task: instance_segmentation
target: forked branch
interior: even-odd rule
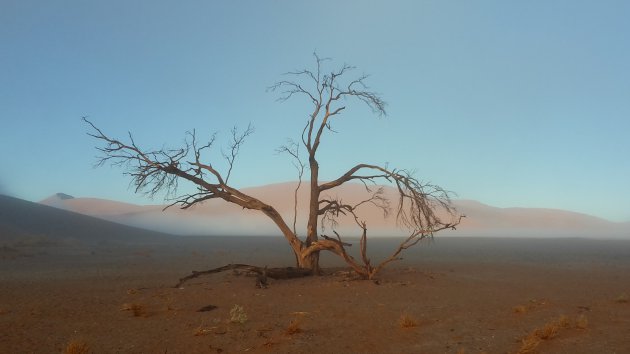
[[[306,166],[304,162],[302,162],[299,151],[299,144],[293,141],[294,140],[289,140],[287,144],[280,147],[276,151],[279,153],[286,153],[290,155],[293,159],[293,165],[296,169],[298,174],[298,183],[294,191],[294,203],[293,226],[294,235],[298,235],[296,228],[297,217],[298,211],[298,193],[300,188],[302,184],[302,180],[304,172]]]
[[[253,128],[250,123],[246,130],[239,133],[237,127],[232,127],[231,133],[232,141],[230,145],[229,154],[223,151],[222,154],[224,158],[227,162],[229,167],[225,179],[225,184],[229,181],[236,157],[237,157],[240,149],[244,142],[246,138],[254,132]]]
[[[449,192],[436,185],[429,183],[424,183],[413,177],[412,173],[406,170],[389,169],[375,165],[359,164],[354,167],[337,179],[319,186],[320,191],[326,191],[337,187],[345,183],[352,181],[370,182],[374,183],[378,180],[388,183],[395,187],[398,193],[398,205],[396,209],[396,215],[399,225],[414,230],[436,231],[442,227],[450,224],[451,220],[445,221],[438,215],[438,210],[443,210],[449,219],[457,218],[456,211],[452,205]],[[374,171],[376,173],[360,174],[363,170]]]
[[[278,100],[285,101],[297,95],[305,97],[314,105],[302,134],[302,141],[308,152],[310,158],[314,158],[321,141],[324,130],[333,131],[331,118],[339,115],[347,107],[341,103],[351,98],[357,99],[367,105],[372,111],[380,116],[386,115],[385,107],[386,103],[377,93],[370,91],[365,82],[368,76],[364,74],[348,81],[344,81],[344,75],[356,68],[345,64],[329,73],[323,73],[322,64],[329,58],[320,58],[317,54],[313,53],[316,60],[316,70],[305,69],[297,70],[285,73],[290,79],[278,81],[268,89],[281,92]]]
[[[110,163],[125,167],[135,186],[136,192],[144,191],[153,196],[160,191],[166,190],[167,194],[174,202],[168,206],[178,205],[182,208],[187,209],[198,203],[206,200],[219,198],[227,202],[239,205],[244,208],[261,211],[275,223],[288,241],[296,253],[300,251],[303,246],[275,208],[229,185],[228,181],[240,148],[245,140],[254,130],[250,126],[240,134],[236,128],[232,130],[232,142],[227,153],[222,154],[228,163],[228,169],[225,176],[209,162],[202,162],[202,151],[212,148],[216,135],[212,135],[208,143],[202,145],[198,143],[195,131],[187,133],[183,148],[176,149],[144,150],[138,147],[130,133],[129,138],[130,142],[126,143],[108,136],[85,117],[82,120],[87,123],[92,129],[89,135],[103,142],[104,146],[96,148],[103,154],[98,160],[99,165]],[[197,187],[197,192],[193,193],[176,194],[179,180],[189,181]]]
[[[458,214],[451,203],[449,192],[436,185],[421,182],[413,176],[410,171],[391,169],[375,165],[359,164],[352,168],[337,179],[318,186],[321,192],[331,190],[351,181],[359,181],[365,184],[367,190],[371,191],[369,184],[375,184],[379,181],[388,183],[394,187],[397,193],[398,204],[396,208],[397,224],[410,230],[409,236],[403,240],[395,251],[391,255],[376,266],[372,266],[371,262],[367,254],[367,226],[365,221],[359,219],[356,208],[369,202],[385,211],[389,211],[389,201],[384,195],[382,187],[365,200],[355,205],[344,204],[341,199],[321,199],[319,213],[322,217],[322,223],[326,222],[335,228],[338,215],[352,215],[361,232],[360,246],[361,264],[347,254],[340,236],[333,230],[337,236],[338,242],[332,239],[327,239],[325,244],[320,243],[317,247],[326,248],[341,256],[358,273],[362,276],[371,279],[386,265],[393,261],[401,259],[400,254],[405,250],[417,244],[423,239],[433,236],[436,232],[447,229],[454,229],[460,222],[463,216]]]

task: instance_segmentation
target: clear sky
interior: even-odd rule
[[[333,179],[359,161],[417,170],[417,176],[456,192],[460,197],[498,206],[558,208],[582,212],[617,221],[630,221],[630,1],[615,1],[164,1],[0,0],[0,192],[36,202],[56,192],[149,204],[156,202],[134,194],[120,168],[93,168],[96,144],[79,118],[85,114],[107,133],[121,138],[130,130],[140,145],[148,147],[178,146],[187,130],[196,128],[198,133],[219,132],[224,142],[231,126],[252,123],[257,131],[245,145],[231,181],[239,188],[297,179],[289,160],[273,151],[288,138],[298,138],[310,107],[305,100],[276,103],[277,94],[265,90],[287,71],[313,66],[312,51],[333,59],[331,69],[346,62],[358,67],[356,74],[370,73],[368,84],[387,101],[388,117],[378,119],[366,107],[351,103],[336,128],[339,133],[327,136],[320,154],[322,179]],[[208,158],[215,161],[221,154],[216,148]]]

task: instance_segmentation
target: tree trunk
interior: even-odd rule
[[[319,166],[313,155],[311,156],[309,162],[311,174],[310,189],[309,214],[307,229],[306,247],[309,247],[313,242],[317,242],[318,239],[317,230],[318,225],[319,199],[318,170]],[[302,268],[312,269],[313,273],[317,275],[320,275],[319,261],[319,251],[316,251],[305,257],[299,256],[299,266]]]
[[[298,256],[298,264],[299,268],[310,269],[313,273],[313,274],[317,275],[321,274],[321,271],[319,267],[319,250],[318,252],[314,252],[310,254],[307,256]]]

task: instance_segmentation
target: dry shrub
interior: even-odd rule
[[[541,342],[542,341],[538,336],[533,333],[526,337],[521,340],[521,346],[518,351],[517,354],[521,354],[534,353]]]
[[[90,353],[90,349],[87,343],[81,340],[74,339],[76,340],[71,340],[67,345],[63,353],[66,354],[86,354]]]
[[[133,304],[131,308],[131,310],[133,314],[134,317],[147,317],[148,315],[148,313],[145,306],[143,305],[137,304]]]
[[[615,301],[618,303],[628,303],[630,301],[629,296],[625,293],[623,293],[618,296]]]
[[[529,335],[521,340],[521,347],[517,353],[522,354],[535,352],[539,344],[544,340],[550,340],[558,336],[561,329],[568,329],[572,327],[572,322],[569,317],[563,315],[555,319],[550,321],[541,328],[536,329],[529,334]],[[588,326],[588,321],[584,315],[580,315],[575,321],[575,328],[584,329]]]
[[[559,327],[560,326],[562,328],[570,328],[572,324],[572,323],[569,317],[564,315],[561,315],[556,321]]]
[[[248,321],[248,317],[243,307],[235,304],[233,308],[230,311],[230,322],[235,323],[239,323],[243,324]]]
[[[540,338],[546,340],[551,339],[555,337],[559,334],[560,329],[567,329],[572,327],[572,322],[569,317],[565,316],[566,315],[562,315],[556,319],[549,322],[542,328],[535,331]]]
[[[575,327],[578,329],[586,329],[588,326],[588,320],[585,315],[581,314],[583,315],[578,316],[578,317],[575,322]]]
[[[285,332],[287,335],[292,335],[297,334],[303,332],[303,330],[300,326],[300,324],[301,324],[299,319],[293,319],[289,324],[286,329]]]
[[[399,324],[401,328],[410,328],[417,327],[418,324],[417,321],[408,314],[407,313],[403,313],[400,318],[399,320]]]
[[[131,311],[134,317],[148,317],[148,312],[145,306],[140,304],[133,303],[129,304],[123,304],[121,311]]]
[[[549,305],[549,301],[546,299],[531,299],[524,305],[519,305],[512,308],[513,313],[518,314],[524,314],[529,312],[540,308]]]
[[[517,314],[523,314],[527,312],[527,307],[522,305],[518,305],[520,306],[516,306],[513,308],[513,312]]]
[[[543,326],[542,328],[535,331],[535,335],[541,339],[545,340],[549,340],[555,338],[558,334],[561,327],[557,321],[551,321]]]

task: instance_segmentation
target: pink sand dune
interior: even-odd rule
[[[177,234],[217,234],[272,235],[278,234],[276,226],[260,212],[245,209],[221,200],[210,200],[185,210],[172,207],[163,212],[164,205],[138,205],[94,198],[61,198],[56,195],[41,201],[44,204],[137,227]],[[442,235],[475,236],[535,236],[630,237],[630,224],[616,223],[588,215],[562,210],[530,208],[499,208],[468,200],[455,200],[454,203],[460,213],[466,215],[456,231],[444,231]],[[242,189],[244,192],[274,206],[281,214],[288,225],[292,226],[293,220],[295,181]],[[398,199],[394,187],[384,187],[386,196],[391,202],[392,214],[385,218],[382,210],[370,204],[363,205],[358,214],[367,223],[369,235],[380,236],[398,236],[406,233],[397,226],[395,211]],[[362,184],[347,184],[324,193],[322,197],[339,198],[350,205],[366,199],[369,195]],[[298,210],[297,225],[298,233],[305,228],[307,216],[308,186],[304,182],[298,193]],[[338,231],[344,235],[358,236],[360,231],[351,217],[339,218]],[[322,233],[331,234],[330,227]]]

